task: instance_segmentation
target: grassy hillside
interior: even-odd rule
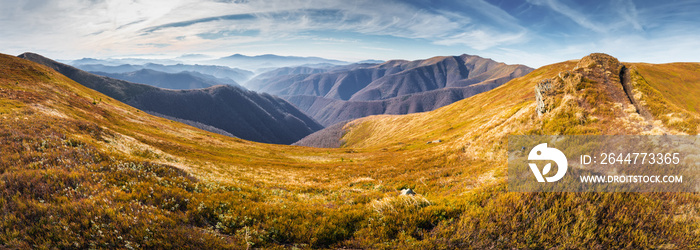
[[[677,106],[696,113],[700,113],[700,85],[700,64],[696,63],[681,63],[659,64],[650,64],[639,63],[633,64],[633,68],[637,70],[651,86],[660,92],[663,98],[667,99]]]
[[[223,130],[240,138],[260,142],[282,144],[291,144],[323,127],[291,104],[284,100],[267,94],[262,94],[227,85],[219,85],[203,89],[177,90],[163,89],[143,84],[134,83],[93,74],[33,53],[25,53],[18,56],[47,66],[83,85],[125,103],[153,114],[158,114],[208,125],[200,128],[215,127],[211,132]]]
[[[380,116],[353,121],[346,126],[345,149],[324,149],[256,143],[214,134],[144,113],[85,87],[44,66],[10,56],[0,55],[0,191],[1,221],[0,244],[12,248],[147,248],[151,247],[242,248],[396,248],[411,249],[498,248],[607,248],[700,247],[697,194],[549,194],[505,193],[505,135],[516,133],[632,133],[636,126],[620,127],[632,114],[603,101],[615,101],[596,77],[600,70],[580,71],[589,81],[562,80],[562,85],[575,83],[581,88],[551,96],[551,110],[540,117],[535,111],[534,86],[538,81],[555,77],[578,64],[574,61],[547,66],[498,88],[431,112],[404,116]],[[685,127],[669,119],[652,124],[656,128],[637,132],[675,132]],[[417,191],[417,196],[399,196],[399,190],[409,187]],[[641,96],[640,100],[654,101],[659,96]],[[444,142],[426,144],[437,138]]]
[[[698,127],[691,124],[698,119],[696,107],[700,93],[700,63],[655,64],[630,63],[620,64],[630,68],[633,97],[643,102],[643,107],[652,111],[653,116],[639,121],[635,120],[636,107],[620,95],[624,95],[618,77],[602,84],[597,78],[611,70],[592,67],[583,66],[576,60],[545,66],[521,78],[517,78],[498,88],[431,112],[398,116],[375,116],[358,119],[348,124],[343,138],[346,147],[384,147],[411,144],[417,146],[436,139],[442,139],[447,145],[456,147],[478,143],[490,145],[492,141],[477,140],[493,133],[496,139],[503,139],[509,134],[621,134],[652,133],[697,134]],[[576,89],[557,95],[560,99],[556,106],[558,110],[542,117],[536,116],[534,84],[549,79],[566,82]],[[587,117],[579,117],[580,121],[569,124],[559,124],[578,114]],[[629,124],[634,123],[648,123],[651,127],[640,129]],[[574,79],[576,73],[581,74],[580,79]],[[678,124],[669,122],[673,116]],[[685,127],[680,127],[680,121],[684,121]],[[436,146],[423,146],[431,149]],[[587,63],[591,58],[586,56]]]

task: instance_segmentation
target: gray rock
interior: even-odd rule
[[[401,195],[405,195],[414,196],[416,194],[412,189],[408,188],[406,189],[402,189],[401,191]]]
[[[544,100],[544,95],[551,90],[552,86],[551,81],[547,80],[540,81],[535,87],[536,101],[537,105],[536,109],[539,116],[547,112],[547,108],[545,103]]]

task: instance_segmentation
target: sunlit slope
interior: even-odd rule
[[[687,110],[687,100],[672,100],[672,96],[689,94],[697,91],[660,93],[656,89],[666,77],[645,77],[650,72],[670,72],[663,69],[674,65],[651,65],[648,71],[638,64],[620,63],[616,58],[603,54],[592,54],[579,60],[563,62],[543,67],[492,90],[430,112],[399,116],[374,116],[355,120],[344,126],[344,134],[340,139],[344,148],[393,152],[388,160],[378,156],[373,159],[388,168],[399,166],[403,169],[401,176],[416,180],[408,185],[460,200],[471,200],[470,195],[483,196],[476,207],[464,207],[478,212],[464,212],[457,223],[449,223],[434,229],[434,239],[454,248],[656,248],[662,247],[697,248],[700,244],[697,240],[700,226],[698,196],[694,194],[649,195],[645,194],[535,194],[505,193],[507,135],[521,134],[698,134],[699,116]],[[681,84],[692,86],[699,83],[688,76],[687,81],[670,82],[668,88]],[[674,69],[689,75],[698,75],[691,70]],[[628,210],[647,206],[647,212]]]
[[[178,121],[184,119],[186,123],[214,132],[226,131],[225,135],[232,134],[236,137],[258,142],[288,144],[296,141],[314,131],[321,129],[321,125],[286,101],[269,95],[257,93],[228,85],[218,85],[203,89],[177,90],[164,89],[143,84],[134,83],[97,75],[83,71],[72,66],[60,63],[40,55],[27,52],[17,57],[40,63],[87,87],[132,106],[164,118],[175,117]]]
[[[288,225],[293,218],[319,224],[328,212],[337,215],[343,213],[318,204],[343,204],[338,196],[326,197],[323,193],[345,186],[352,181],[345,173],[357,164],[352,162],[356,156],[346,152],[256,143],[211,133],[179,123],[149,115],[85,87],[44,66],[12,56],[0,55],[0,184],[3,188],[0,198],[0,205],[3,209],[0,244],[13,248],[52,247],[84,248],[95,246],[108,248],[151,247],[191,247],[213,249],[225,247],[244,248],[248,244],[271,244],[275,241],[282,241],[326,245],[346,238],[349,231],[340,236],[330,233],[327,237],[341,237],[335,240],[323,239],[311,240],[316,235],[335,231],[344,224],[320,228],[310,228],[295,222],[301,229],[269,231],[278,226]],[[350,192],[343,198],[353,200],[364,195],[381,198],[381,190],[373,190],[364,194]],[[363,210],[367,206],[349,203],[345,209]],[[273,213],[280,221],[260,223]],[[340,163],[347,167],[345,171],[334,170]],[[247,232],[236,237],[238,229]]]
[[[692,63],[660,64],[620,63],[618,68],[624,66],[631,76],[629,82],[633,87],[630,97],[642,101],[639,108],[651,111],[652,117],[645,117],[625,95],[618,72],[587,65],[579,65],[579,60],[559,63],[542,67],[525,76],[513,80],[494,90],[477,95],[434,111],[400,116],[374,116],[355,120],[345,126],[346,133],[342,138],[345,147],[404,147],[408,144],[422,148],[467,147],[474,142],[485,143],[478,138],[489,135],[504,137],[510,134],[576,134],[587,133],[610,134],[660,133],[695,134],[699,128],[691,123],[698,119],[698,104],[700,100],[700,64]],[[557,111],[538,116],[536,110],[535,85],[544,80],[566,81],[573,90],[566,93],[560,92],[555,96],[560,99],[553,107]],[[588,64],[596,64],[600,58],[593,59],[589,56],[584,58]],[[426,142],[440,139],[444,142],[430,145]],[[611,82],[599,83],[605,76]],[[579,122],[570,121],[578,115]]]
[[[216,166],[223,166],[232,171],[238,166],[254,166],[262,168],[269,166],[294,166],[298,161],[286,154],[282,154],[286,149],[277,145],[257,143],[219,135],[200,130],[183,124],[152,116],[81,85],[44,66],[10,56],[2,55],[2,80],[6,98],[2,99],[8,112],[24,111],[38,117],[54,120],[53,123],[76,122],[86,123],[101,130],[99,139],[91,138],[77,131],[76,136],[85,142],[113,153],[129,155],[152,161],[169,164],[187,169],[204,166],[200,169],[191,170],[215,173]],[[306,155],[314,149],[299,149],[299,155]],[[240,172],[247,172],[244,168]]]
[[[0,55],[0,208],[0,245],[10,248],[193,248],[203,249],[292,248],[426,249],[505,248],[697,248],[700,244],[698,236],[698,197],[694,194],[597,194],[505,193],[505,139],[508,133],[680,133],[688,127],[674,119],[660,120],[648,119],[633,110],[633,103],[626,104],[618,76],[605,73],[622,67],[611,58],[600,55],[549,66],[478,97],[483,103],[463,101],[427,114],[373,117],[353,122],[347,135],[349,148],[327,149],[261,144],[222,136],[146,114],[82,86],[45,67],[16,57]],[[543,94],[544,114],[538,114],[533,87],[544,80],[551,82],[551,91]],[[399,196],[402,188],[412,188],[418,196]],[[441,142],[425,144],[440,138]]]
[[[389,115],[368,117],[353,121],[346,126],[347,133],[342,138],[346,142],[344,146],[350,147],[404,146],[411,143],[415,147],[441,147],[445,144],[452,146],[466,143],[466,140],[474,140],[487,131],[500,129],[504,122],[520,111],[524,115],[534,114],[534,84],[542,80],[554,77],[560,72],[572,68],[576,65],[577,61],[569,61],[546,66],[535,70],[527,75],[513,80],[495,89],[463,100],[431,112],[413,114],[398,116]],[[505,131],[501,130],[505,136],[515,128],[504,126]],[[443,142],[431,145],[425,143],[435,140],[442,140]],[[473,135],[466,138],[465,135]]]
[[[631,68],[638,71],[640,76],[652,87],[659,92],[662,97],[677,106],[700,115],[700,63],[680,63],[658,64],[634,63]]]

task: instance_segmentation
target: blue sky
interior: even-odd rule
[[[640,1],[624,0],[602,1],[542,0],[467,0],[457,1],[385,0],[381,1],[351,0],[347,1],[307,0],[172,0],[165,1],[37,0],[22,1],[0,0],[0,53],[15,54],[30,51],[59,59],[126,57],[172,58],[185,54],[203,54],[214,57],[226,56],[237,53],[249,55],[270,54],[323,57],[351,61],[370,59],[420,59],[440,55],[473,54],[508,63],[519,63],[534,67],[581,57],[593,52],[608,53],[624,61],[659,63],[681,61],[700,61],[700,1]]]

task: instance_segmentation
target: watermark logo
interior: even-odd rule
[[[700,136],[694,135],[508,135],[508,191],[513,192],[700,192]]]
[[[530,152],[527,159],[531,161],[536,160],[549,160],[554,161],[557,165],[558,169],[557,173],[553,176],[547,177],[543,177],[548,174],[552,168],[551,163],[547,163],[543,168],[541,172],[535,163],[529,163],[530,168],[535,176],[538,182],[555,182],[563,178],[566,173],[568,166],[568,162],[566,157],[563,152],[555,148],[551,148],[547,147],[547,143],[543,143],[534,147]]]

